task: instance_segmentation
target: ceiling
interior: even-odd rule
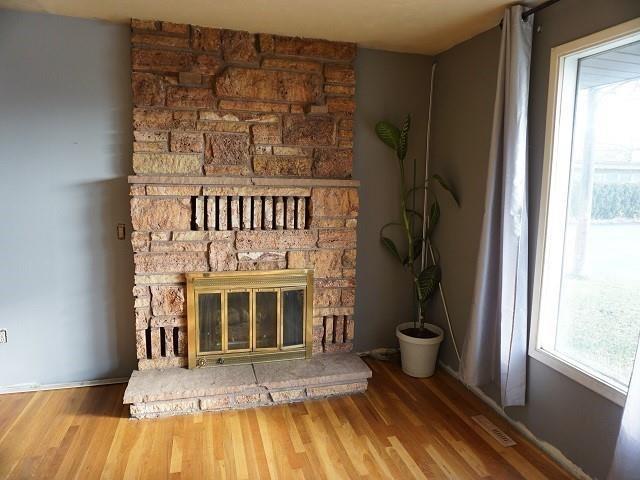
[[[355,42],[365,47],[394,51],[428,54],[436,54],[497,25],[505,7],[513,2],[502,0],[0,0],[0,7],[69,16],[125,22],[130,18],[151,19],[268,33]],[[533,0],[524,3],[530,5],[541,2]]]

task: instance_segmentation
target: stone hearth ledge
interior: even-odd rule
[[[359,180],[345,179],[317,178],[308,178],[288,177],[284,178],[264,177],[238,177],[196,176],[164,176],[142,175],[134,175],[128,177],[128,184],[172,185],[196,185],[243,186],[272,186],[276,187],[280,186],[295,187],[313,186],[320,187],[357,187],[361,184]]]
[[[201,412],[249,408],[364,392],[371,374],[369,367],[354,352],[328,355],[317,355],[308,360],[279,361],[252,365],[232,365],[190,370],[182,368],[173,368],[161,370],[134,371],[125,392],[123,403],[129,404],[132,418],[152,418]]]

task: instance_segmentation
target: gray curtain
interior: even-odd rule
[[[461,374],[463,381],[474,386],[500,385],[502,406],[523,405],[525,401],[527,342],[528,225],[527,210],[527,122],[529,79],[533,18],[529,16],[526,22],[522,20],[523,6],[514,6],[506,9],[503,21],[499,64],[483,223],[476,274],[474,297],[470,324],[462,353]]]
[[[608,478],[611,480],[637,480],[640,476],[640,342],[637,348],[635,361],[624,410],[613,462]]]

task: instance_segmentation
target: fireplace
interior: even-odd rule
[[[310,358],[312,353],[313,271],[308,269],[243,272],[186,273],[187,289],[188,359],[189,369],[215,365],[249,363]]]
[[[356,44],[244,32],[145,20],[132,20],[133,176],[129,177],[131,202],[136,352],[139,364],[128,385],[124,401],[131,405],[131,415],[138,418],[274,404],[365,391],[370,371],[352,350],[355,330],[356,240],[359,207],[358,180],[352,179]]]

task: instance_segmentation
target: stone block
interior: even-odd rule
[[[150,325],[153,327],[164,327],[167,329],[173,330],[174,327],[187,327],[187,316],[155,316],[150,319]]]
[[[354,249],[346,249],[343,254],[342,259],[342,266],[348,268],[355,268],[356,262],[357,251],[354,247]]]
[[[231,244],[225,243],[213,243],[210,245],[209,258],[209,262],[211,271],[233,271],[237,270],[238,264],[236,253]]]
[[[193,111],[173,111],[172,114],[173,119],[171,123],[171,128],[176,129],[189,130],[193,130],[196,126],[197,112]]]
[[[236,237],[236,248],[241,251],[247,251],[256,250],[258,251],[287,250],[295,248],[311,248],[315,246],[317,238],[315,232],[308,230],[274,230],[272,231],[238,231]]]
[[[205,54],[195,55],[192,71],[198,73],[202,75],[209,76],[216,75],[219,71],[223,65],[221,59],[217,56]],[[206,81],[202,83],[208,84],[212,84]]]
[[[356,245],[356,231],[352,229],[323,229],[318,231],[318,246],[325,248],[354,248]]]
[[[332,306],[339,306],[341,303],[341,289],[319,289],[315,288],[314,291],[314,297],[313,302],[314,306],[321,306],[325,307]]]
[[[245,100],[220,100],[218,108],[222,110],[234,110],[258,112],[270,112],[281,113],[289,111],[289,105],[282,103],[261,102]]]
[[[161,351],[160,328],[149,328],[150,336],[150,344],[151,358],[157,358],[161,357]]]
[[[208,133],[204,133],[205,149],[205,165],[223,165],[248,166],[250,148],[249,136],[244,134]]]
[[[253,170],[256,175],[273,176],[311,176],[312,160],[310,157],[287,156],[267,155],[255,155],[253,158]]]
[[[275,58],[268,57],[262,60],[262,68],[267,68],[298,71],[313,73],[322,73],[322,65],[318,62],[297,59]]]
[[[250,252],[242,252],[238,253],[238,260],[245,262],[249,261],[254,262],[279,262],[286,261],[286,252],[278,251],[252,251]]]
[[[131,240],[132,248],[134,252],[142,252],[149,251],[150,243],[149,236],[147,232],[135,232],[135,231],[131,233]]]
[[[200,252],[207,251],[208,247],[208,242],[188,241],[152,241],[149,251],[154,252]]]
[[[340,85],[324,84],[324,93],[330,95],[334,95],[355,96],[355,86]]]
[[[185,278],[184,274],[180,273],[181,274],[150,274],[134,275],[134,280],[136,284],[143,284],[147,285],[156,284],[174,284],[185,283]]]
[[[176,315],[184,315],[186,311],[185,294],[185,289],[181,286],[151,286],[151,296],[152,300],[151,305],[153,316]]]
[[[327,83],[334,83],[351,85],[355,85],[355,72],[352,65],[342,64],[326,64],[324,68],[324,78]]]
[[[134,230],[142,231],[153,230],[186,230],[190,228],[191,218],[191,207],[189,198],[136,197],[132,197],[131,202],[131,217]]]
[[[150,301],[149,297],[142,297],[140,298],[136,298],[134,301],[134,308],[145,308],[149,306],[150,305]]]
[[[147,307],[142,308],[135,308],[135,325],[137,331],[142,331],[148,328],[150,324],[151,316],[151,310]]]
[[[155,31],[159,29],[159,23],[151,20],[131,19],[131,28],[137,30],[146,30]]]
[[[258,124],[251,127],[252,138],[254,144],[278,144],[282,143],[282,134],[281,129],[279,125],[265,124]]]
[[[221,32],[219,29],[196,26],[191,26],[191,46],[194,50],[215,51],[219,51],[221,47]]]
[[[148,185],[146,191],[147,195],[152,196],[158,195],[161,196],[199,196],[202,192],[202,187],[195,185]],[[156,240],[160,240],[160,238],[155,238]]]
[[[353,354],[343,355],[319,355],[307,360],[294,360],[281,362],[259,363],[253,365],[258,385],[265,387],[271,391],[300,387],[309,387],[351,383],[356,382],[362,382],[371,376],[371,370],[359,357]]]
[[[188,48],[189,43],[187,38],[178,37],[153,34],[139,33],[133,33],[131,36],[131,43],[134,45],[142,45],[151,46],[159,48],[167,47],[174,48],[179,48],[183,49]]]
[[[130,405],[130,413],[133,418],[155,418],[161,416],[168,416],[185,414],[189,413],[193,413],[199,410],[198,399],[193,398],[189,399],[184,399],[169,401],[149,402]]]
[[[231,408],[234,404],[234,400],[233,395],[229,394],[219,395],[206,397],[199,400],[200,409],[204,411],[213,410],[219,410]]]
[[[124,395],[124,403],[135,403],[181,399],[195,397],[205,397],[243,392],[249,389],[254,390],[258,387],[252,365],[230,365],[221,367],[196,369],[176,369],[149,371],[144,372],[134,371]]]
[[[167,142],[133,142],[133,152],[166,152],[168,149]]]
[[[182,368],[187,366],[187,358],[182,357],[173,356],[175,357],[163,357],[152,359],[138,359],[138,369],[141,371],[149,370],[170,369],[175,369]]]
[[[274,52],[277,54],[307,57],[313,57],[346,61],[350,61],[354,59],[356,54],[356,45],[353,43],[346,43],[323,40],[278,36],[274,36]]]
[[[137,274],[160,273],[206,272],[209,268],[208,261],[206,253],[200,252],[182,252],[180,253],[140,253],[134,255],[135,271]]]
[[[256,63],[258,59],[255,35],[244,31],[222,30],[222,48],[224,61],[231,62]]]
[[[340,277],[342,272],[341,263],[341,259],[342,251],[338,250],[317,250],[313,251],[290,251],[287,255],[287,268],[314,268],[314,278],[325,278]]]
[[[283,197],[279,196],[274,198],[274,208],[275,224],[275,228],[278,230],[284,229],[285,225],[285,208],[284,201]]]
[[[363,392],[367,390],[367,381],[362,382],[358,382],[345,384],[309,387],[306,390],[308,398],[318,398],[337,395],[345,395]]]
[[[350,342],[344,342],[346,343],[341,343],[325,344],[324,349],[325,353],[334,354],[351,352],[353,348],[353,344]]]
[[[132,84],[133,102],[134,106],[164,106],[166,97],[166,91],[161,77],[157,75],[150,73],[132,72]]]
[[[160,174],[183,175],[197,175],[201,173],[201,160],[200,155],[194,154],[160,153],[133,153],[133,169],[136,174]]]
[[[139,70],[163,72],[171,72],[190,71],[193,61],[192,54],[188,52],[172,50],[164,50],[144,48],[144,49],[134,47],[131,51],[132,66],[134,70]]]
[[[337,218],[325,217],[311,217],[310,226],[314,228],[341,228],[345,226],[345,219],[341,217]]]
[[[315,149],[313,161],[313,177],[341,178],[350,178],[352,173],[353,159],[353,153],[349,150]]]
[[[167,130],[171,128],[173,123],[173,115],[171,111],[167,110],[150,110],[135,108],[133,115],[133,129],[154,130]]]
[[[196,85],[202,83],[202,74],[193,72],[180,72],[178,75],[178,80],[180,84],[187,84]],[[325,89],[326,91],[326,86]]]
[[[333,117],[325,115],[311,115],[307,116],[301,115],[285,115],[283,125],[283,140],[285,144],[313,146],[332,145],[335,143],[335,121]]]
[[[274,36],[269,34],[258,34],[258,43],[260,52],[265,53],[273,53],[274,49]]]
[[[353,316],[350,315],[345,317],[345,342],[352,342],[354,338],[355,326]]]
[[[259,100],[270,100],[305,103],[316,103],[319,99],[322,92],[320,76],[308,73],[235,67],[227,67],[216,79],[216,95],[224,97],[240,97]]]
[[[343,97],[328,97],[326,100],[329,112],[334,113],[344,112],[345,113],[351,113],[355,112],[356,106],[355,100],[351,98]]]
[[[286,403],[305,400],[306,396],[306,388],[294,388],[290,389],[269,391],[269,395],[271,399],[274,403]]]
[[[189,35],[189,24],[184,24],[169,22],[161,22],[161,30],[164,32],[182,35]]]
[[[341,299],[341,304],[344,306],[349,306],[353,307],[355,304],[355,289],[344,289],[342,290]]]
[[[146,333],[146,329],[142,330],[136,330],[136,351],[137,359],[143,359],[147,358],[147,352]]]
[[[210,88],[202,87],[195,87],[173,86],[167,89],[166,101],[167,107],[178,108],[211,108],[215,105],[213,93]]]
[[[359,205],[357,189],[353,188],[313,188],[310,200],[310,215],[313,217],[317,216],[320,217],[324,216],[329,217],[348,217],[357,216]]]

